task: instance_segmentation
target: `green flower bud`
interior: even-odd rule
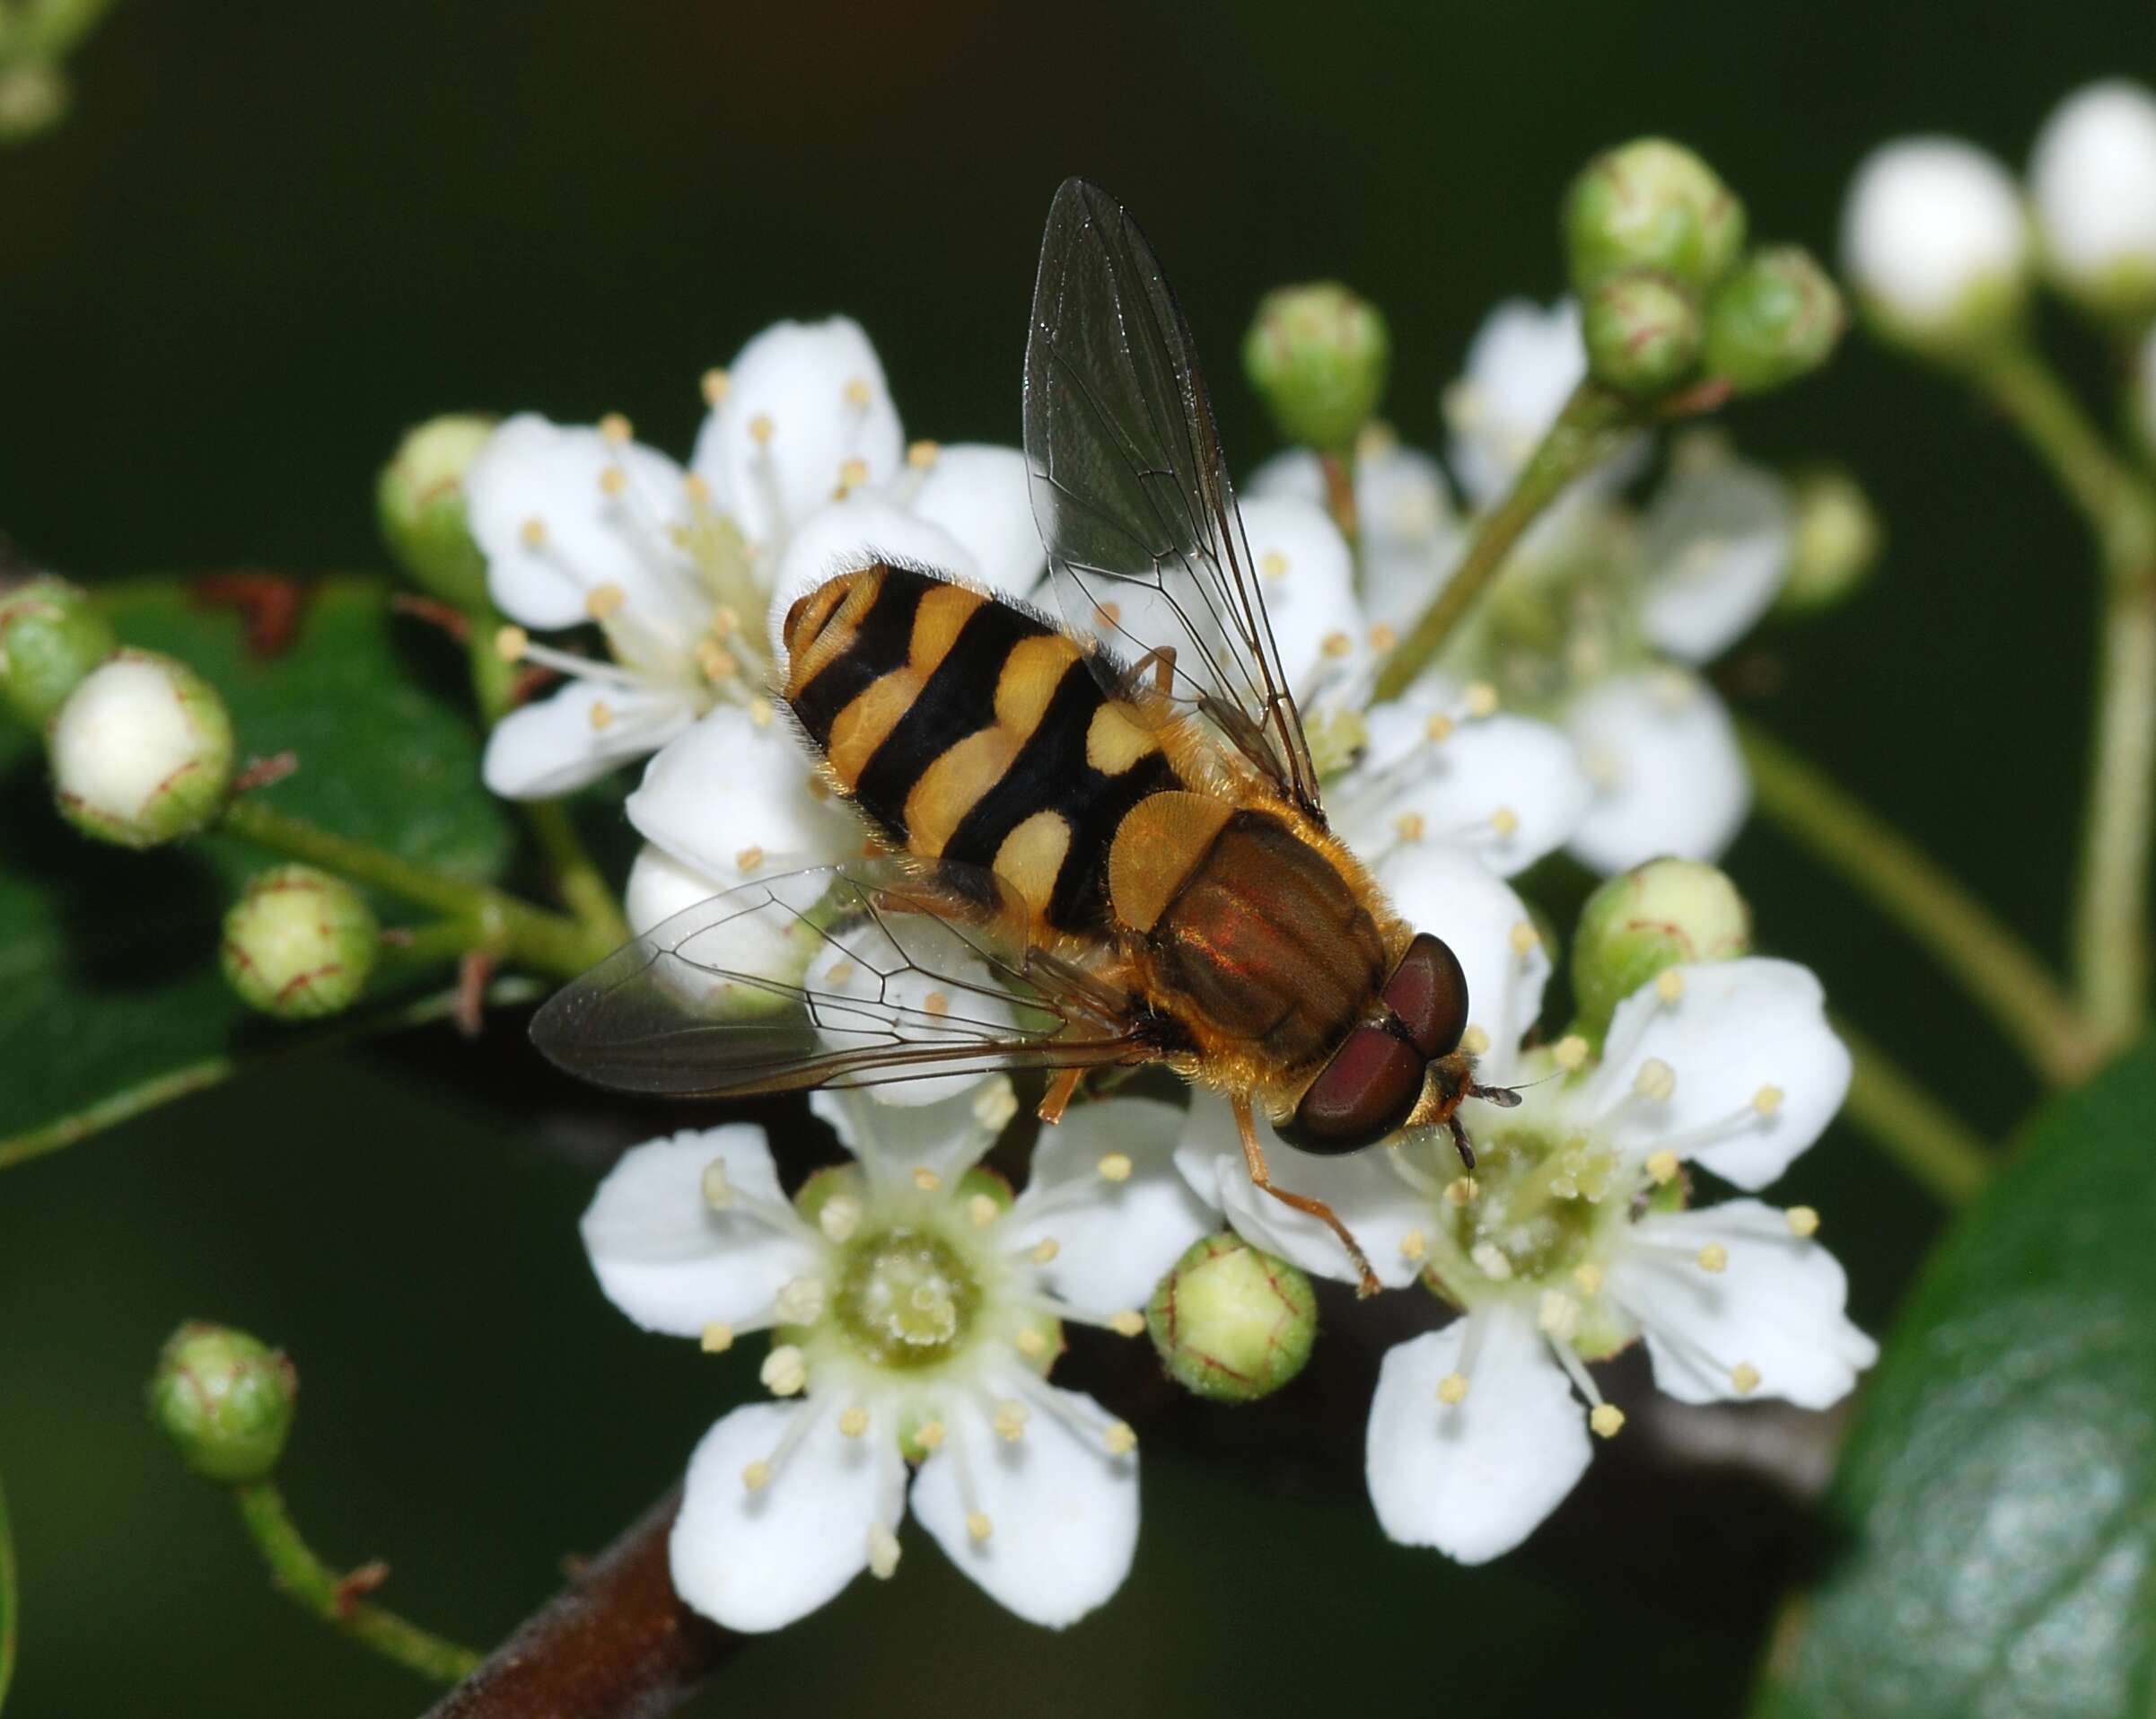
[[[1826,363],[1847,323],[1841,294],[1816,259],[1801,246],[1762,249],[1715,287],[1707,303],[1705,350],[1705,368],[1746,394],[1781,387]]]
[[[56,577],[39,576],[0,594],[0,699],[24,722],[42,727],[83,678],[118,648],[117,636],[85,591]]]
[[[494,431],[494,419],[472,415],[450,415],[436,417],[408,432],[376,487],[378,519],[386,545],[403,571],[421,588],[462,609],[474,610],[486,603],[486,562],[469,531],[462,478]]]
[[[1583,906],[1571,951],[1571,974],[1578,1015],[1572,1030],[1599,1045],[1618,1004],[1672,966],[1736,959],[1750,952],[1749,909],[1725,873],[1707,863],[1664,857],[1604,881]]]
[[[180,1327],[163,1346],[147,1391],[151,1416],[196,1471],[221,1482],[243,1483],[265,1478],[277,1464],[294,1420],[298,1383],[296,1371],[287,1356],[245,1333],[209,1323],[191,1321]]]
[[[357,890],[340,878],[302,864],[286,864],[255,875],[224,919],[220,955],[223,974],[241,1000],[253,1009],[287,1020],[314,1019],[344,1010],[361,995],[380,947],[377,922]]]
[[[1853,594],[1865,581],[1880,556],[1883,533],[1876,513],[1854,479],[1838,469],[1821,469],[1800,475],[1792,481],[1798,519],[1788,573],[1775,606],[1784,614],[1811,614],[1831,608]]]
[[[1607,276],[1586,296],[1582,312],[1582,334],[1592,375],[1606,385],[1626,394],[1646,398],[1665,393],[1692,374],[1697,366],[1702,341],[1702,319],[1692,294],[1671,277],[1647,269]]]
[[[1299,1373],[1309,1357],[1316,1329],[1316,1300],[1309,1278],[1295,1267],[1252,1247],[1234,1233],[1223,1232],[1193,1243],[1157,1287],[1147,1308],[1147,1329],[1171,1377],[1199,1396],[1228,1402],[1253,1401],[1284,1386]]]
[[[1655,269],[1696,290],[1705,290],[1728,271],[1741,251],[1747,225],[1744,206],[1699,156],[1675,142],[1650,136],[1608,150],[1591,162],[1570,188],[1564,210],[1563,229],[1571,280],[1582,298],[1610,275],[1638,268]]]
[[[1263,300],[1245,340],[1244,359],[1247,376],[1265,401],[1278,429],[1287,440],[1329,452],[1345,452],[1380,402],[1388,378],[1390,353],[1389,330],[1381,312],[1342,285],[1328,282],[1277,289]]]
[[[183,663],[156,653],[124,649],[85,676],[65,701],[50,725],[48,749],[58,808],[83,834],[139,849],[197,832],[211,820],[224,799],[232,764],[233,737],[230,718],[216,690]]]

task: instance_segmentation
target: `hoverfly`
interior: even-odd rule
[[[863,861],[740,886],[674,917],[557,995],[533,1022],[533,1039],[558,1066],[600,1084],[642,1093],[717,1097],[1028,1068],[1055,1071],[1039,1115],[1057,1121],[1089,1072],[1157,1062],[1228,1097],[1256,1185],[1332,1227],[1357,1267],[1365,1294],[1379,1286],[1358,1245],[1329,1206],[1273,1183],[1254,1119],[1261,1108],[1284,1138],[1315,1153],[1354,1152],[1405,1128],[1444,1125],[1473,1163],[1456,1110],[1466,1096],[1517,1103],[1512,1092],[1477,1086],[1460,1044],[1468,1009],[1465,974],[1446,943],[1400,921],[1363,864],[1328,832],[1310,749],[1275,648],[1188,324],[1148,243],[1120,205],[1075,179],[1056,193],[1043,242],[1026,356],[1023,428],[1034,510],[1065,624],[927,569],[884,558],[837,573],[793,603],[784,622],[783,699],[833,789],[859,808],[880,851]],[[816,950],[799,979],[769,977],[771,950]]]

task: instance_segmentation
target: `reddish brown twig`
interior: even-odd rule
[[[673,1592],[668,1567],[667,1538],[680,1499],[677,1488],[583,1571],[579,1578],[495,1650],[474,1674],[432,1710],[426,1719],[653,1719],[685,1703],[731,1653],[740,1639],[689,1610]]]

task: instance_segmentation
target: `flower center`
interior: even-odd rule
[[[1446,1206],[1452,1241],[1481,1278],[1492,1282],[1561,1282],[1594,1256],[1612,1220],[1622,1223],[1630,1186],[1613,1151],[1584,1134],[1557,1135],[1546,1129],[1518,1125],[1486,1130],[1478,1136],[1474,1200]]]
[[[847,1244],[835,1307],[837,1322],[864,1359],[884,1369],[925,1368],[947,1359],[965,1345],[982,1298],[980,1287],[963,1256],[944,1238],[930,1230],[896,1226],[858,1237]]]

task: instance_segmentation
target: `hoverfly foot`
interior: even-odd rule
[[[1521,1103],[1522,1100],[1520,1091],[1506,1087],[1485,1086],[1477,1084],[1468,1086],[1466,1095],[1504,1109],[1515,1108]]]
[[[1463,1125],[1455,1114],[1447,1118],[1447,1124],[1463,1169],[1470,1172],[1477,1167],[1477,1156]]]

